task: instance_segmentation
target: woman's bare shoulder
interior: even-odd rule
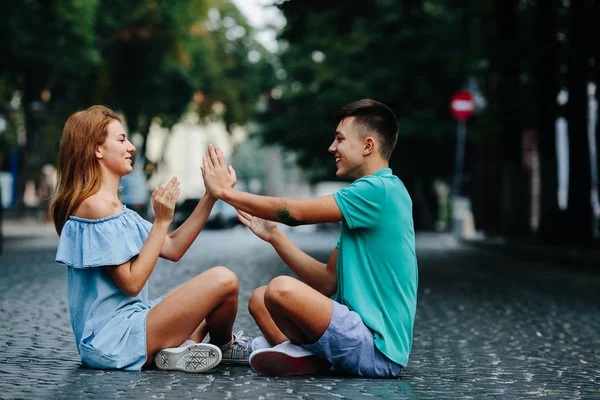
[[[107,217],[123,211],[123,204],[119,201],[113,201],[107,200],[97,195],[92,195],[83,201],[79,206],[73,215],[80,218],[91,219],[98,219]]]

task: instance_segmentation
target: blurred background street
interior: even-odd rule
[[[600,398],[600,272],[599,142],[597,87],[600,75],[599,32],[600,0],[422,0],[408,1],[286,0],[92,0],[84,1],[6,0],[0,2],[0,280],[0,398],[103,398],[126,397],[253,398],[378,397],[399,398],[536,398],[577,399]],[[47,212],[56,184],[57,157],[63,126],[69,115],[97,103],[117,111],[136,150],[133,172],[121,179],[121,201],[151,221],[150,190],[177,175],[182,189],[172,226],[182,223],[205,192],[199,166],[209,143],[220,147],[237,172],[239,190],[298,199],[333,193],[349,183],[336,178],[334,157],[326,151],[335,134],[330,119],[341,105],[369,97],[389,105],[399,118],[399,139],[389,164],[412,196],[420,276],[414,347],[409,367],[400,380],[378,381],[329,376],[291,379],[265,379],[242,367],[222,367],[204,376],[149,371],[139,374],[81,369],[69,321],[65,269],[53,263],[57,238]],[[180,263],[160,262],[151,278],[151,294],[158,295],[214,265],[226,265],[238,274],[242,284],[237,328],[253,336],[258,333],[245,307],[251,290],[288,271],[273,251],[238,225],[232,208],[219,201],[212,211],[207,228]],[[325,261],[335,243],[339,224],[298,228],[289,232],[305,250]]]

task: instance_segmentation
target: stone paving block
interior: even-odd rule
[[[296,399],[340,398],[345,399],[389,398],[396,399],[512,399],[533,398],[556,399],[600,399],[600,274],[569,269],[549,256],[524,259],[495,251],[450,246],[436,235],[417,238],[420,274],[417,315],[410,363],[399,379],[369,379],[351,378],[335,373],[314,377],[270,378],[258,375],[246,366],[219,366],[205,375],[151,370],[138,373],[93,370],[81,367],[69,320],[65,268],[53,262],[55,250],[52,246],[7,248],[0,260],[0,398],[97,399],[101,398]],[[277,275],[292,275],[270,247],[242,229],[203,232],[178,264],[160,260],[150,280],[150,297],[156,297],[215,265],[225,265],[236,273],[240,281],[239,312],[234,328],[252,336],[260,334],[246,308],[251,292]],[[298,245],[322,261],[327,260],[336,243],[337,235],[329,233],[297,234],[291,234]]]

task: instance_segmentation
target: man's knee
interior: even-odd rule
[[[282,305],[286,300],[290,300],[295,288],[298,281],[292,277],[286,276],[279,276],[270,281],[270,283],[268,284],[264,293],[264,299],[265,305]]]
[[[255,289],[250,298],[248,304],[248,310],[252,317],[256,317],[256,315],[265,309],[264,298],[265,293],[266,289],[266,286],[262,286],[256,289]]]

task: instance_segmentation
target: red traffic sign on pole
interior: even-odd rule
[[[452,98],[450,106],[453,117],[458,120],[463,121],[469,118],[473,113],[475,109],[475,102],[473,97],[469,91],[462,90],[455,93]]]

